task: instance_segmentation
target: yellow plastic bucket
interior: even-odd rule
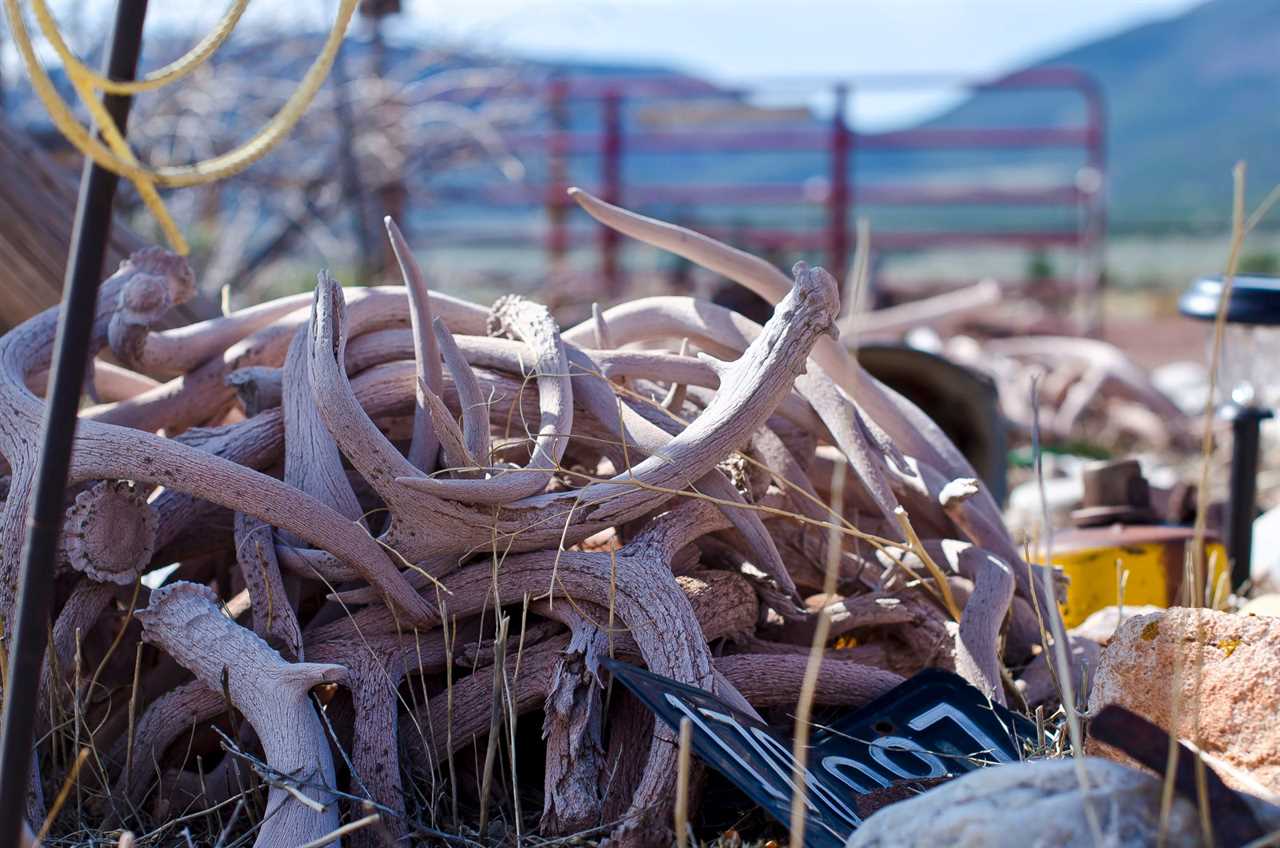
[[[1097,610],[1123,602],[1126,606],[1149,605],[1164,607],[1188,604],[1193,596],[1182,593],[1187,566],[1187,551],[1194,534],[1191,528],[1155,525],[1113,525],[1070,530],[1056,537],[1051,555],[1053,564],[1061,568],[1068,580],[1065,602],[1060,606],[1067,627],[1076,626]],[[1229,570],[1225,548],[1216,538],[1206,537],[1204,563],[1210,576],[1200,588],[1201,602],[1207,605],[1224,590]]]

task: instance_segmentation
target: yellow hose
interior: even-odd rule
[[[139,163],[96,95],[97,89],[123,93],[157,88],[188,75],[223,43],[243,12],[248,0],[235,0],[215,30],[185,56],[135,84],[111,82],[84,66],[63,41],[44,0],[33,0],[37,18],[77,92],[103,136],[106,146],[81,124],[56,89],[36,54],[18,0],[3,0],[11,31],[36,93],[56,127],[75,149],[99,166],[133,182],[150,213],[156,219],[174,251],[185,255],[190,250],[159,196],[157,187],[179,187],[209,184],[241,172],[269,153],[297,124],[326,79],[359,0],[340,0],[337,18],[318,56],[281,109],[250,139],[230,152],[188,165],[154,169]]]
[[[247,8],[249,0],[233,0],[227,11],[210,33],[182,57],[138,80],[124,81],[113,80],[98,73],[87,66],[72,52],[63,39],[57,23],[48,7],[46,0],[32,0],[33,9],[41,31],[59,57],[69,74],[74,73],[90,81],[93,89],[110,94],[133,94],[157,89],[188,76],[216,52],[231,34]]]

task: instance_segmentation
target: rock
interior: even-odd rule
[[[1069,759],[1036,761],[976,770],[933,790],[885,808],[868,818],[846,843],[846,848],[962,845],[989,848],[1038,848],[1095,844],[1119,848],[1155,845],[1159,828],[1162,784],[1156,777],[1104,759],[1083,759],[1089,790],[1083,790],[1075,762]],[[1189,802],[1178,797],[1172,806],[1165,845],[1171,848],[1203,846],[1197,811]],[[1092,810],[1102,837],[1096,841],[1085,810],[1086,802]]]
[[[1171,399],[1185,414],[1193,416],[1203,414],[1209,393],[1209,383],[1207,370],[1203,363],[1194,361],[1176,361],[1154,368],[1150,374],[1151,382],[1160,392]]]
[[[1092,714],[1108,704],[1120,704],[1198,746],[1206,753],[1246,773],[1271,792],[1280,791],[1280,728],[1277,724],[1276,692],[1280,691],[1280,619],[1174,607],[1166,611],[1132,618],[1123,623],[1101,656],[1088,705]],[[1091,742],[1089,751],[1119,760],[1123,757],[1106,746]],[[1175,727],[1172,714],[1176,675],[1180,677],[1178,719]],[[1222,776],[1229,786],[1247,791],[1251,788],[1226,771]],[[1192,703],[1198,693],[1199,740],[1194,739]],[[1201,666],[1198,691],[1193,678],[1198,655]]]
[[[1239,615],[1249,615],[1275,617],[1280,616],[1280,593],[1269,593],[1252,598],[1239,609]]]
[[[1113,605],[1097,610],[1077,626],[1069,630],[1070,635],[1088,639],[1102,646],[1106,646],[1111,640],[1121,623],[1133,617],[1162,611],[1163,608],[1151,605],[1127,606],[1121,607]]]
[[[1280,589],[1280,506],[1265,512],[1254,520],[1252,527],[1252,540],[1251,579],[1255,586],[1263,586],[1270,590]]]
[[[1038,481],[1034,478],[1012,488],[1005,511],[1006,524],[1015,537],[1021,534],[1028,535],[1043,525],[1043,511]],[[1080,462],[1072,466],[1064,462],[1064,466],[1069,468],[1068,477],[1045,477],[1045,502],[1048,506],[1050,522],[1056,527],[1069,526],[1071,511],[1078,507],[1083,493],[1083,483],[1079,472]]]

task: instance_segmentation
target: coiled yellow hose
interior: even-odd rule
[[[175,252],[185,255],[190,249],[159,196],[157,187],[179,187],[209,184],[241,172],[269,153],[297,124],[326,79],[359,0],[340,0],[337,18],[316,59],[281,109],[245,143],[226,153],[188,165],[152,168],[139,162],[96,94],[100,92],[126,94],[157,89],[187,76],[209,58],[228,37],[247,6],[248,0],[235,0],[215,29],[183,57],[141,80],[130,82],[112,81],[86,67],[68,48],[44,0],[33,0],[34,11],[41,28],[102,135],[105,145],[77,120],[70,105],[63,100],[38,58],[18,0],[3,0],[11,31],[36,93],[57,129],[76,150],[100,167],[131,181]]]

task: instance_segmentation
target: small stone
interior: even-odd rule
[[[1280,593],[1269,593],[1251,599],[1240,608],[1239,614],[1261,616],[1280,617]]]
[[[1233,788],[1256,791],[1257,783],[1274,793],[1280,790],[1280,728],[1276,720],[1276,694],[1280,689],[1280,619],[1176,607],[1166,611],[1135,617],[1124,622],[1101,655],[1088,706],[1091,714],[1112,703],[1131,709],[1257,781],[1251,785],[1226,772],[1221,776]],[[1091,741],[1089,751],[1124,762],[1122,755],[1107,746]],[[1193,705],[1198,701],[1199,740],[1195,738]],[[1199,686],[1194,685],[1199,667]]]
[[[1010,493],[1005,513],[1006,523],[1013,535],[1029,535],[1043,525],[1044,509],[1048,509],[1049,519],[1055,527],[1069,525],[1071,511],[1078,507],[1083,494],[1083,482],[1077,470],[1066,477],[1047,477],[1044,481],[1044,497],[1042,501],[1039,483],[1036,479],[1029,480],[1015,487]]]
[[[1113,605],[1097,610],[1077,626],[1070,630],[1071,635],[1087,638],[1103,646],[1108,644],[1122,623],[1134,617],[1161,611],[1160,607],[1149,605],[1120,607]]]
[[[1155,845],[1159,830],[1162,784],[1156,777],[1097,757],[1082,760],[1088,789],[1083,789],[1076,762],[1068,759],[1027,762],[976,770],[934,789],[875,812],[848,840],[845,848],[905,848],[947,845],[980,845],[986,848],[1019,848],[1100,844],[1120,848]],[[1175,848],[1190,848],[1203,845],[1196,808],[1189,802],[1177,797],[1171,809],[1165,845]],[[1086,803],[1102,836],[1096,840]]]

